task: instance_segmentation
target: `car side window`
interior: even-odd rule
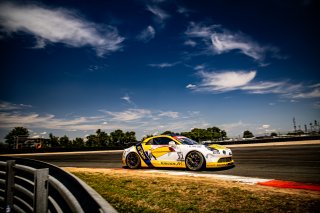
[[[146,144],[147,145],[156,145],[154,143],[154,139],[150,139]]]
[[[156,138],[159,145],[168,145],[170,141],[173,141],[169,138],[165,137],[159,137],[161,138]]]

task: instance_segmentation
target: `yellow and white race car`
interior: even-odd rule
[[[122,164],[132,169],[143,167],[162,167],[185,168],[195,171],[206,168],[214,168],[229,167],[234,165],[234,162],[232,158],[232,151],[225,147],[216,144],[208,145],[202,145],[186,137],[177,135],[160,135],[158,136],[150,137],[135,145],[124,150],[122,158]]]

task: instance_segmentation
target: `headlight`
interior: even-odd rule
[[[207,147],[207,149],[213,152],[213,154],[221,154],[218,152],[220,151],[216,149],[211,147]]]

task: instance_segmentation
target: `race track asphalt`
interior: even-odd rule
[[[233,155],[235,162],[235,167],[227,169],[212,169],[199,172],[204,173],[209,173],[253,177],[272,179],[295,181],[299,182],[320,184],[320,144],[311,144],[307,145],[302,145],[286,146],[288,145],[276,146],[248,147],[232,147]],[[102,151],[100,152],[64,153],[51,154],[24,155],[14,156],[39,160],[62,167],[104,168],[122,168],[121,161],[122,151]]]

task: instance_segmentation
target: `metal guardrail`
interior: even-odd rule
[[[33,212],[38,213],[51,212],[49,213],[72,212],[78,213],[85,212],[117,212],[113,207],[91,188],[78,178],[71,174],[53,165],[38,161],[28,159],[4,157],[0,157],[0,212],[4,212],[8,213],[15,212]]]

